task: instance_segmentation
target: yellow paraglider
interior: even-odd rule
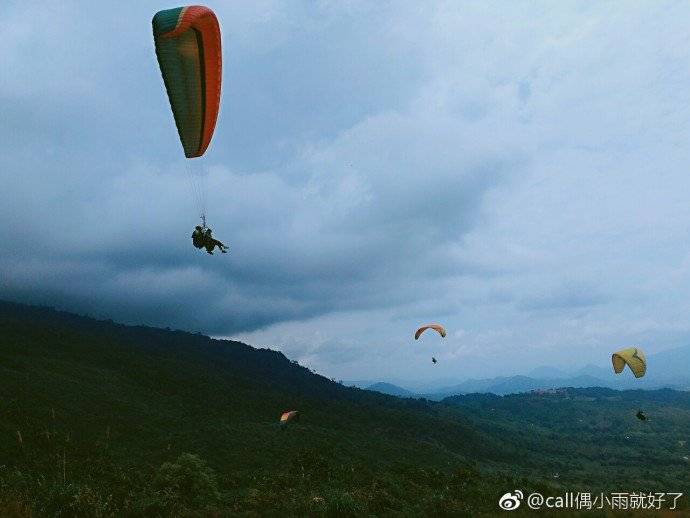
[[[617,374],[621,373],[627,364],[637,379],[645,375],[646,369],[646,360],[644,354],[639,348],[631,347],[613,353],[612,358],[612,362],[614,370]]]
[[[442,325],[438,324],[425,324],[417,329],[414,336],[415,340],[419,339],[421,334],[428,329],[432,329],[438,332],[442,337],[446,337],[446,331]]]

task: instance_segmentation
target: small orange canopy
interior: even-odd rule
[[[299,418],[299,412],[294,410],[292,411],[287,411],[282,414],[280,418],[280,421],[281,425],[284,425],[291,421],[300,419]]]
[[[426,324],[418,328],[415,334],[415,340],[419,339],[422,333],[428,329],[432,329],[438,332],[442,337],[446,337],[446,331],[442,325],[434,323]]]

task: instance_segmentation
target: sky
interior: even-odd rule
[[[150,20],[156,11],[176,6],[161,2],[3,1],[0,5],[0,221],[0,299],[40,304],[117,321],[197,331],[274,349],[328,377],[349,380],[456,380],[522,373],[543,364],[573,369],[589,363],[607,366],[612,350],[636,344],[649,354],[690,344],[690,7],[680,2],[316,1],[208,1],[221,23],[224,68],[221,107],[214,138],[198,170],[204,177],[209,224],[231,253],[212,257],[192,247],[190,234],[199,217],[154,51]],[[415,343],[414,330],[427,321],[444,323],[448,337],[427,333]]]

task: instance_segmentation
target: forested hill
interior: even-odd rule
[[[338,510],[356,513],[388,508],[421,511],[430,505],[458,506],[456,492],[438,496],[434,476],[452,478],[476,459],[500,459],[500,446],[479,436],[461,416],[448,417],[448,408],[421,400],[406,400],[340,385],[295,364],[278,352],[183,332],[121,325],[42,308],[0,303],[0,485],[5,506],[22,508],[25,514],[49,515],[68,505],[89,513],[169,515],[188,511],[322,513]],[[302,419],[283,432],[277,423],[282,411],[298,409]],[[175,480],[190,471],[195,484]],[[207,490],[183,490],[199,483]],[[483,486],[493,499],[496,488]]]
[[[689,486],[687,436],[690,425],[690,404],[687,394],[673,391],[600,393],[569,389],[555,393],[508,396],[467,396],[436,403],[420,399],[404,399],[340,385],[292,362],[278,352],[184,332],[120,325],[41,308],[0,302],[0,516],[314,516],[418,515],[478,516],[496,514],[499,496],[515,488],[555,493],[564,490],[675,490]],[[282,411],[299,410],[301,419],[282,430],[277,422]],[[640,405],[651,417],[644,425],[630,415]],[[524,508],[513,514],[530,515]]]

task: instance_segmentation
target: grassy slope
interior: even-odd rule
[[[0,472],[8,495],[25,486],[29,496],[23,497],[40,513],[63,507],[75,489],[94,493],[85,505],[101,506],[105,512],[142,511],[150,500],[160,507],[153,482],[162,463],[175,460],[186,451],[202,457],[217,475],[221,498],[210,502],[174,502],[174,508],[196,508],[207,503],[220,509],[259,510],[305,507],[314,512],[326,511],[332,500],[336,508],[360,510],[369,507],[413,508],[420,504],[414,477],[421,476],[420,496],[436,490],[427,470],[457,470],[468,466],[467,457],[498,458],[499,447],[481,438],[462,418],[448,419],[444,407],[341,386],[288,361],[281,353],[255,349],[237,342],[217,341],[202,336],[145,328],[132,328],[43,310],[4,305],[0,309],[0,435],[0,458],[9,459]],[[281,411],[298,408],[304,418],[284,432],[276,424]]]
[[[653,418],[644,429],[631,419],[626,406],[611,398],[628,397],[625,392],[564,398],[529,396],[452,398],[443,404],[401,399],[339,385],[288,361],[281,353],[186,333],[120,326],[47,310],[0,304],[0,514],[88,516],[224,514],[360,515],[364,514],[455,515],[495,514],[498,497],[509,489],[556,491],[561,483],[585,485],[593,481],[603,487],[622,472],[625,482],[665,483],[674,477],[686,488],[688,479],[676,445],[683,429],[688,430],[690,406],[684,394],[660,392],[643,406]],[[300,409],[303,419],[283,432],[276,423],[281,411]],[[620,444],[620,432],[635,431],[630,442]],[[612,484],[617,491],[652,488]],[[662,423],[672,420],[672,432]],[[560,480],[550,479],[560,469]]]

